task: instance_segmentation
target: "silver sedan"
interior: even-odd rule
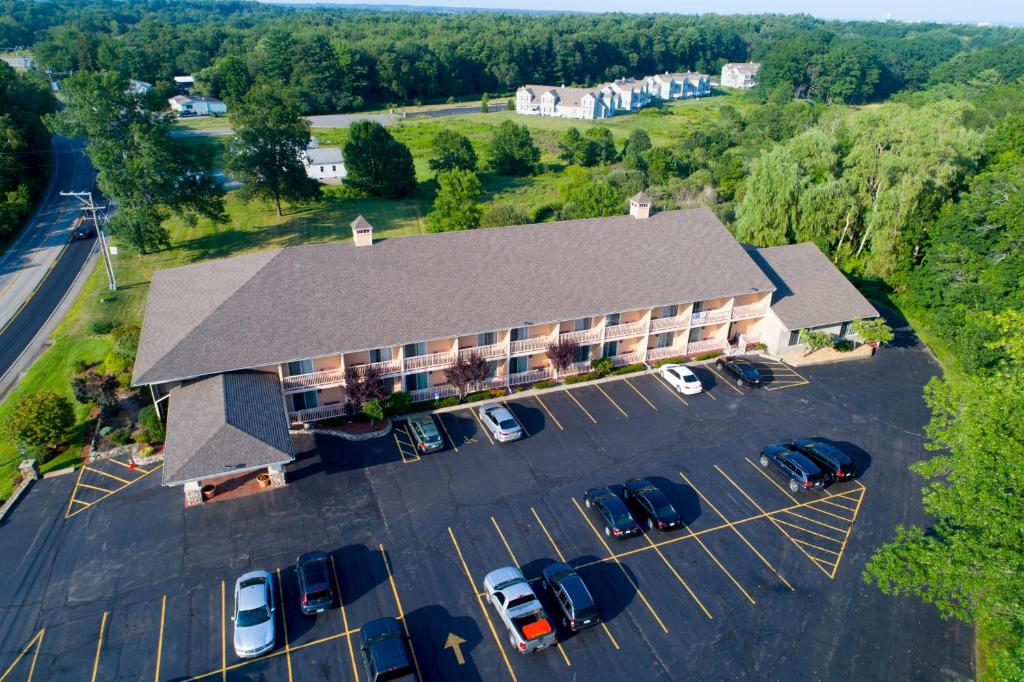
[[[523,430],[514,416],[505,406],[497,404],[490,404],[479,408],[478,413],[480,420],[489,431],[494,439],[499,442],[508,442],[520,439],[523,434]]]

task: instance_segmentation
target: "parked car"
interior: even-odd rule
[[[855,466],[851,457],[841,450],[829,444],[813,438],[797,439],[791,443],[790,447],[804,455],[813,462],[828,475],[834,481],[840,481],[851,480],[855,475]]]
[[[423,416],[412,417],[408,419],[409,431],[417,449],[422,452],[431,452],[439,450],[444,447],[444,441],[436,426],[432,417],[427,415]]]
[[[770,464],[788,478],[788,487],[791,492],[807,491],[824,487],[826,477],[819,467],[801,453],[791,450],[788,443],[769,445],[761,451],[759,460],[762,467],[768,468]]]
[[[416,680],[417,676],[411,658],[408,643],[400,623],[395,618],[380,618],[367,623],[360,628],[361,650],[367,677],[372,682],[380,682],[400,680]]]
[[[650,530],[668,531],[680,527],[682,523],[682,518],[662,491],[646,479],[629,479],[624,485],[624,495],[627,501],[633,503],[647,519],[647,525]]]
[[[680,393],[689,395],[698,394],[703,390],[701,382],[692,370],[685,365],[677,364],[666,364],[660,368],[659,373],[666,382]]]
[[[608,487],[596,487],[587,490],[584,495],[586,506],[598,514],[604,523],[606,536],[615,537],[620,539],[641,534],[641,528],[632,515],[623,500]]]
[[[733,357],[718,357],[715,364],[721,369],[732,375],[735,379],[738,386],[759,387],[762,383],[762,378],[759,371],[748,361],[743,358]]]
[[[543,568],[543,586],[551,593],[562,612],[562,626],[568,630],[576,632],[598,625],[601,621],[600,614],[594,600],[582,579],[570,564],[556,563]]]
[[[496,610],[500,619],[508,630],[510,643],[521,654],[528,654],[554,645],[557,641],[555,632],[540,601],[519,569],[515,567],[505,567],[493,571],[486,575],[484,581],[485,590],[488,600]]]
[[[83,223],[73,231],[72,238],[75,240],[82,240],[94,238],[97,235],[94,226]]]
[[[240,658],[252,658],[257,657],[273,649],[276,641],[274,584],[272,574],[264,570],[258,570],[244,574],[236,580],[234,591],[234,609],[231,619],[234,625],[233,643],[236,655]]]
[[[312,551],[299,556],[296,562],[296,570],[299,588],[301,612],[305,615],[313,615],[331,608],[334,602],[328,565],[328,555],[321,551]]]
[[[522,437],[523,433],[519,423],[507,408],[499,404],[489,404],[479,408],[478,413],[481,421],[490,432],[494,439],[499,442],[507,442],[517,440]]]

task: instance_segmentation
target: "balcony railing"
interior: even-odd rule
[[[530,353],[545,350],[551,342],[548,337],[538,337],[511,342],[510,350],[512,354]]]
[[[333,369],[316,372],[283,377],[282,386],[285,393],[289,393],[316,388],[322,388],[335,385],[340,385],[344,380],[344,371],[340,369]]]
[[[635,322],[608,326],[605,331],[605,338],[608,340],[634,336],[640,336],[646,334],[647,329],[644,320]]]
[[[765,301],[756,303],[734,307],[732,313],[732,319],[737,319],[764,314],[769,309],[769,302]]]
[[[345,416],[348,414],[348,408],[346,403],[335,403],[326,405],[289,412],[289,419],[291,423],[307,422],[311,422],[334,417]]]
[[[691,316],[692,324],[698,325],[729,320],[731,315],[731,310],[728,308],[718,308],[720,309],[707,310],[694,313]]]
[[[643,362],[643,354],[638,352],[629,353],[612,356],[612,359],[615,367],[619,367],[625,365],[634,364]]]
[[[427,388],[410,391],[410,395],[413,402],[418,402],[457,395],[457,390],[453,386],[445,384]]]
[[[566,374],[577,374],[587,372],[593,368],[590,360],[572,363],[563,373]]]
[[[451,351],[408,357],[405,358],[405,371],[419,371],[447,366],[453,363],[455,358],[455,353]]]
[[[690,321],[690,316],[676,316],[672,317],[659,318],[652,320],[651,327],[651,332],[658,332],[679,329],[686,327]]]
[[[554,374],[552,369],[548,368],[542,368],[508,375],[508,385],[512,386],[533,383],[543,380],[553,378]]]
[[[491,345],[478,346],[470,348],[460,349],[459,354],[462,359],[468,359],[473,353],[485,359],[505,356],[505,344],[489,344]]]
[[[727,346],[725,340],[713,339],[707,339],[689,343],[686,348],[686,354],[689,355],[699,354],[717,350],[726,350]]]
[[[564,332],[560,334],[560,341],[571,341],[580,344],[589,344],[598,342],[600,339],[600,331],[595,329],[587,330]]]
[[[372,368],[377,370],[381,376],[395,375],[401,373],[401,363],[395,359],[389,361],[385,361],[373,363],[366,363],[357,365],[353,365],[354,369],[361,374],[364,374]]]
[[[662,348],[654,348],[648,349],[647,356],[647,361],[652,361],[675,357],[679,357],[683,355],[683,349],[676,347],[664,347]]]

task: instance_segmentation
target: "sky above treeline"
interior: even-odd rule
[[[607,11],[736,14],[776,13],[789,14],[803,13],[827,19],[851,19],[954,22],[961,23],[977,23],[1024,24],[1024,0],[978,0],[968,3],[945,0],[860,0],[856,2],[828,0],[717,0],[713,3],[672,0],[633,0],[627,4],[619,0],[324,0],[261,0],[286,5],[310,4],[409,5],[422,6],[467,7],[487,9],[526,9],[600,12]]]

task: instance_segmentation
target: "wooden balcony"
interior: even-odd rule
[[[444,367],[452,364],[455,359],[455,353],[450,351],[409,357],[405,357],[405,372],[415,372]]]
[[[582,345],[595,343],[600,341],[600,331],[596,329],[587,330],[564,332],[559,335],[560,341],[571,341]]]
[[[739,306],[734,307],[732,311],[732,319],[741,319],[761,315],[767,312],[769,308],[769,301],[765,301],[752,304]]]
[[[700,325],[730,320],[731,313],[731,309],[726,307],[717,309],[701,311],[691,315],[691,322],[695,325]]]
[[[506,349],[504,344],[492,344],[490,345],[478,346],[470,348],[460,349],[459,354],[461,359],[466,359],[474,353],[485,359],[489,359],[499,357],[505,357]]]
[[[690,316],[676,316],[654,319],[651,323],[651,332],[660,332],[685,328],[690,324]]]
[[[549,368],[542,368],[514,374],[508,375],[508,385],[511,386],[534,383],[540,381],[553,378],[554,374],[553,370]]]
[[[628,337],[639,336],[644,336],[647,332],[647,324],[643,321],[607,326],[605,332],[605,340],[611,340]]]
[[[648,349],[647,356],[648,361],[662,360],[667,358],[680,357],[683,355],[684,349],[676,347],[665,347],[663,348],[654,348]]]
[[[364,374],[372,368],[376,369],[382,377],[386,377],[390,375],[396,375],[401,373],[401,363],[395,359],[390,361],[386,361],[374,363],[366,363],[357,365],[353,365],[354,369],[361,374]]]
[[[712,339],[707,339],[689,343],[686,348],[686,355],[693,355],[719,350],[724,351],[728,348],[727,344],[724,340]]]
[[[341,385],[344,381],[344,372],[340,369],[328,370],[284,377],[282,381],[282,387],[285,393],[290,393],[319,388]]]
[[[614,356],[612,358],[615,367],[618,367],[626,365],[639,363],[643,362],[643,353],[627,353]]]
[[[512,355],[528,353],[532,353],[545,350],[550,343],[550,339],[546,336],[516,341],[511,342],[510,351]]]
[[[311,422],[334,417],[347,416],[348,410],[346,403],[335,403],[291,412],[290,411],[288,416],[291,423]]]

